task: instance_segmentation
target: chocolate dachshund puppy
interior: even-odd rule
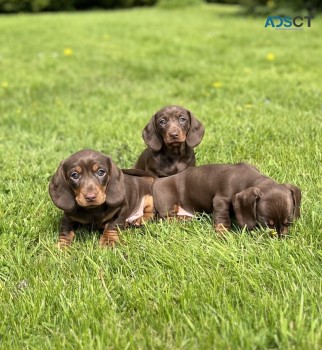
[[[289,227],[294,220],[300,216],[301,190],[292,184],[279,184],[267,176],[261,174],[254,166],[243,163],[234,165],[216,164],[189,168],[183,172],[172,176],[156,180],[153,187],[153,194],[155,210],[160,217],[193,217],[195,212],[204,212],[213,214],[214,225],[216,232],[223,233],[229,229],[231,225],[230,213],[234,212],[238,225],[251,230],[258,225],[275,229],[279,235],[286,235]]]
[[[148,146],[139,157],[135,165],[135,169],[140,169],[148,171],[158,177],[164,177],[181,172],[189,167],[195,166],[195,156],[193,148],[197,146],[202,140],[204,133],[204,128],[200,122],[195,118],[191,112],[180,106],[167,106],[158,111],[151,119],[144,129],[142,135],[145,142]]]
[[[74,237],[74,223],[88,224],[103,228],[103,233],[100,239],[100,246],[113,245],[119,241],[118,230],[130,225],[138,226],[145,220],[153,219],[154,215],[152,192],[152,179],[141,174],[137,177],[134,169],[128,174],[122,172],[107,155],[91,150],[83,150],[73,154],[68,158],[61,162],[49,185],[49,193],[55,205],[64,211],[61,225],[58,245],[61,247],[70,245]]]

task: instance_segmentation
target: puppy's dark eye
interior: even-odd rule
[[[187,119],[185,117],[181,116],[179,119],[179,123],[184,124],[185,123]]]
[[[164,126],[166,123],[165,119],[160,119],[158,123],[160,126]]]
[[[77,172],[72,172],[70,176],[71,178],[75,180],[79,179],[79,173]]]
[[[99,169],[97,172],[97,173],[99,177],[103,177],[106,173],[106,171],[102,169]]]

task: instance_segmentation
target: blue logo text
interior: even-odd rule
[[[276,29],[285,30],[296,30],[303,29],[303,25],[306,25],[307,27],[311,27],[311,20],[314,18],[310,16],[296,16],[292,18],[293,17],[287,16],[283,17],[279,16],[268,16],[265,23],[265,28],[267,27],[271,27]]]

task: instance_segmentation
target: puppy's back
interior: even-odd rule
[[[231,198],[234,194],[239,192],[245,188],[252,186],[258,181],[264,177],[254,166],[244,163],[236,164],[212,164],[189,168],[178,174],[156,180],[153,187],[153,194],[156,210],[164,215],[166,215],[174,205],[181,205],[185,210],[192,211],[202,211],[211,212],[213,205],[213,198],[217,195],[228,198]]]

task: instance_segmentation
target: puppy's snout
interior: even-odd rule
[[[92,192],[88,192],[90,193],[86,193],[85,196],[84,196],[87,202],[93,202],[95,201],[97,197],[96,193]]]
[[[172,139],[176,139],[179,138],[180,132],[176,127],[175,129],[171,129],[168,134],[169,134],[169,135]]]
[[[178,138],[178,131],[171,131],[170,134],[171,137],[174,138]]]

